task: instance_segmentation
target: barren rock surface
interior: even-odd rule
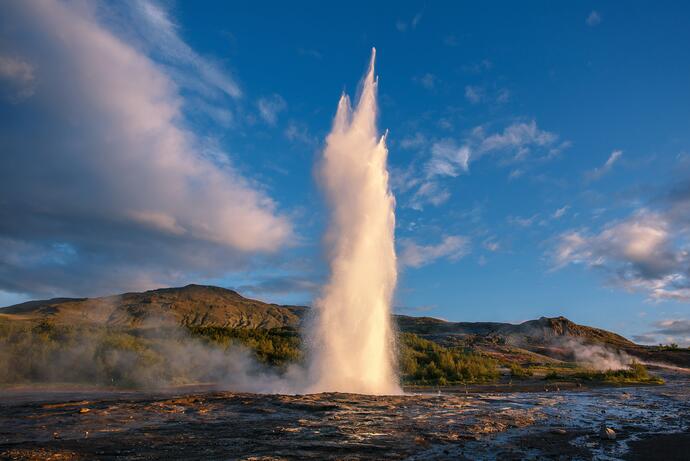
[[[381,396],[367,396],[350,394],[264,395],[202,390],[149,393],[138,392],[5,390],[0,398],[0,458],[5,459],[46,459],[61,460],[84,459],[525,459],[639,459],[649,447],[649,441],[664,434],[687,452],[690,405],[690,382],[686,375],[669,376],[667,386],[593,389],[580,391]],[[599,430],[603,423],[617,431],[617,440],[601,440]],[[664,459],[674,459],[672,452]]]

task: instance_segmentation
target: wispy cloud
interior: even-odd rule
[[[559,219],[563,217],[567,212],[570,207],[567,205],[562,207],[555,210],[552,216],[555,219]]]
[[[302,143],[311,146],[318,144],[318,140],[316,136],[312,134],[306,124],[297,122],[291,119],[288,123],[284,131],[284,135],[289,141]]]
[[[501,247],[500,242],[499,242],[493,238],[492,238],[485,240],[483,243],[483,247],[489,251],[494,252],[495,252],[499,251]]]
[[[430,90],[434,89],[438,80],[434,74],[430,73],[426,73],[422,75],[413,79],[415,82],[419,84],[426,89]]]
[[[531,227],[535,223],[539,216],[540,215],[536,214],[529,217],[515,216],[508,216],[506,219],[509,224],[519,227],[526,228]]]
[[[450,197],[450,192],[435,181],[425,181],[417,188],[409,202],[408,206],[413,209],[418,210],[422,210],[426,204],[430,204],[434,206],[438,206],[446,202]]]
[[[503,88],[498,91],[498,93],[496,97],[496,102],[502,104],[509,102],[511,98],[511,93],[508,89],[504,88]]]
[[[184,75],[192,70],[194,75],[192,84],[207,91],[218,90],[234,98],[242,97],[242,92],[237,82],[227,70],[221,70],[220,66],[207,58],[201,56],[188,45],[180,36],[179,27],[165,9],[160,5],[152,1],[138,0],[131,3],[131,8],[127,11],[134,22],[139,25],[135,32],[143,36],[149,53],[154,53],[156,57],[172,68],[168,70],[172,77],[181,77],[187,84],[192,82]]]
[[[478,86],[467,85],[465,88],[465,98],[473,104],[478,104],[485,98],[484,91],[482,88]]]
[[[418,149],[424,146],[427,142],[426,138],[421,132],[417,132],[413,135],[409,135],[405,137],[401,140],[399,144],[401,148],[406,149]]]
[[[463,71],[470,73],[477,74],[485,72],[491,70],[493,67],[493,62],[488,59],[483,59],[483,60],[462,66]]]
[[[274,125],[276,124],[279,113],[287,109],[287,103],[279,94],[274,94],[270,96],[260,98],[257,103],[257,107],[260,115],[263,120],[270,125]]]
[[[468,146],[458,146],[452,139],[444,139],[433,143],[431,150],[431,158],[427,163],[425,169],[426,175],[430,178],[438,176],[444,176],[455,177],[464,172],[469,171],[470,150]]]
[[[587,180],[592,181],[598,180],[612,170],[617,161],[621,158],[623,154],[623,150],[614,150],[603,165],[592,170],[586,173],[585,176]]]
[[[439,244],[431,245],[421,245],[409,239],[400,239],[401,250],[399,260],[400,265],[417,268],[430,264],[442,258],[448,259],[452,261],[457,261],[469,253],[470,249],[470,242],[468,238],[458,235],[445,236]]]
[[[596,26],[600,24],[602,20],[602,18],[599,12],[595,10],[594,10],[590,12],[585,21],[588,26],[592,27]]]
[[[423,10],[416,14],[409,20],[398,19],[395,24],[396,28],[399,32],[405,32],[409,30],[413,30],[417,28],[423,17]]]
[[[449,198],[449,193],[439,181],[445,177],[456,177],[463,173],[469,172],[471,162],[476,161],[486,155],[500,156],[500,163],[504,164],[523,163],[535,158],[546,159],[553,157],[569,146],[568,141],[560,141],[558,134],[540,129],[534,120],[529,122],[516,122],[506,127],[502,131],[489,134],[483,126],[475,127],[460,144],[450,138],[430,140],[420,134],[408,139],[408,146],[428,149],[430,156],[424,165],[422,173],[408,172],[407,176],[411,179],[406,188],[419,187],[408,204],[412,208],[423,210],[424,204],[440,205]],[[525,172],[521,169],[514,169],[510,176],[516,178]]]
[[[3,90],[3,96],[12,102],[19,102],[30,97],[34,94],[34,86],[35,82],[34,69],[32,65],[26,61],[15,56],[4,56],[0,55],[0,86]]]
[[[321,52],[317,50],[309,48],[298,48],[298,54],[302,56],[305,56],[320,60],[324,57],[323,56]]]

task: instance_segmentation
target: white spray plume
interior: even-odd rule
[[[594,370],[602,371],[628,369],[633,362],[633,358],[623,351],[611,349],[602,345],[592,344],[586,344],[573,338],[568,338],[563,341],[563,346],[572,351],[575,362]]]
[[[361,86],[361,94],[354,110],[346,93],[341,96],[331,132],[327,138],[319,176],[331,207],[329,231],[326,238],[329,249],[330,279],[316,303],[314,317],[309,329],[311,392],[333,391],[372,394],[397,394],[401,392],[396,371],[394,337],[391,321],[391,303],[397,277],[394,243],[395,201],[390,189],[386,164],[388,153],[384,136],[379,137],[376,126],[377,110],[376,92],[377,82],[374,72],[375,52],[373,48],[369,68]]]

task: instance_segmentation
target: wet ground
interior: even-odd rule
[[[296,396],[245,394],[199,390],[153,393],[88,391],[68,392],[27,390],[0,391],[0,459],[72,460],[77,459],[200,459],[398,459],[421,460],[446,459],[496,460],[547,459],[630,459],[690,459],[690,375],[668,375],[666,386],[626,387],[530,392],[427,394],[382,397],[345,394],[327,394]],[[599,432],[602,424],[615,431],[615,440],[602,439]]]

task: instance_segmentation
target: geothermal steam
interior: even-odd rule
[[[329,230],[326,239],[329,248],[330,278],[315,306],[315,316],[309,332],[311,351],[310,374],[313,392],[334,391],[373,394],[391,394],[400,392],[395,366],[394,339],[391,323],[391,302],[397,276],[394,242],[394,198],[389,187],[386,165],[387,153],[384,136],[379,137],[376,126],[377,108],[376,94],[377,82],[374,73],[375,52],[374,48],[368,70],[361,85],[361,94],[354,110],[347,95],[341,96],[331,132],[327,137],[319,177],[331,208]]]

